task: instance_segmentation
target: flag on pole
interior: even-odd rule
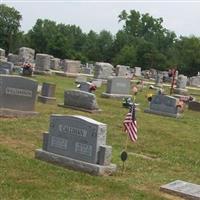
[[[127,132],[128,133],[130,138],[132,142],[135,142],[137,139],[137,124],[135,114],[135,104],[131,105],[129,112],[127,114],[123,123],[125,128],[125,132]]]

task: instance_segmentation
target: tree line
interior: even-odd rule
[[[92,30],[88,33],[84,33],[79,26],[59,23],[46,19],[38,19],[32,29],[25,33],[20,30],[20,21],[22,20],[22,16],[19,11],[11,7],[1,4],[0,7],[0,48],[4,48],[7,54],[10,52],[17,53],[18,49],[23,46],[29,47],[35,49],[37,53],[46,53],[62,59],[66,58],[69,59],[81,60],[82,63],[99,61],[112,63],[114,65],[119,64],[133,67],[137,66],[145,69],[154,68],[158,70],[166,70],[170,68],[175,67],[182,73],[189,76],[196,75],[199,70],[200,72],[200,38],[195,36],[185,37],[182,36],[178,37],[174,32],[167,29],[163,26],[163,18],[155,18],[147,13],[143,14],[135,10],[130,10],[130,12],[123,10],[118,17],[118,22],[123,24],[123,28],[113,35],[107,30],[103,30],[98,33]]]

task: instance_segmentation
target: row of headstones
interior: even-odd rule
[[[97,175],[113,174],[116,170],[116,165],[111,163],[112,150],[111,146],[106,145],[107,125],[89,118],[82,116],[75,116],[55,115],[55,114],[50,117],[50,122],[49,133],[44,133],[43,138],[43,144],[42,149],[36,149],[36,158],[66,166],[67,167]],[[35,111],[35,102],[38,85],[36,81],[26,78],[18,76],[10,76],[0,75],[0,116],[25,116],[38,114]],[[41,94],[38,98],[46,103],[47,98],[51,97],[51,100],[55,100],[55,84],[48,84],[44,83],[43,85]],[[69,102],[78,99],[82,102],[88,102],[87,95],[94,95],[89,93],[79,91],[65,91],[65,93]]]

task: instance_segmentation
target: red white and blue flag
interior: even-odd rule
[[[123,123],[125,128],[125,132],[127,132],[128,133],[130,138],[132,142],[135,142],[137,139],[137,124],[135,114],[135,107],[136,107],[134,103],[130,108],[129,112],[127,114]]]

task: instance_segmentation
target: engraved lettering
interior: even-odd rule
[[[92,145],[84,144],[77,142],[75,144],[75,152],[81,154],[81,155],[85,155],[91,157],[92,155]]]
[[[32,91],[30,90],[20,89],[18,88],[6,87],[5,93],[7,94],[5,95],[12,95],[19,96],[32,97]]]

